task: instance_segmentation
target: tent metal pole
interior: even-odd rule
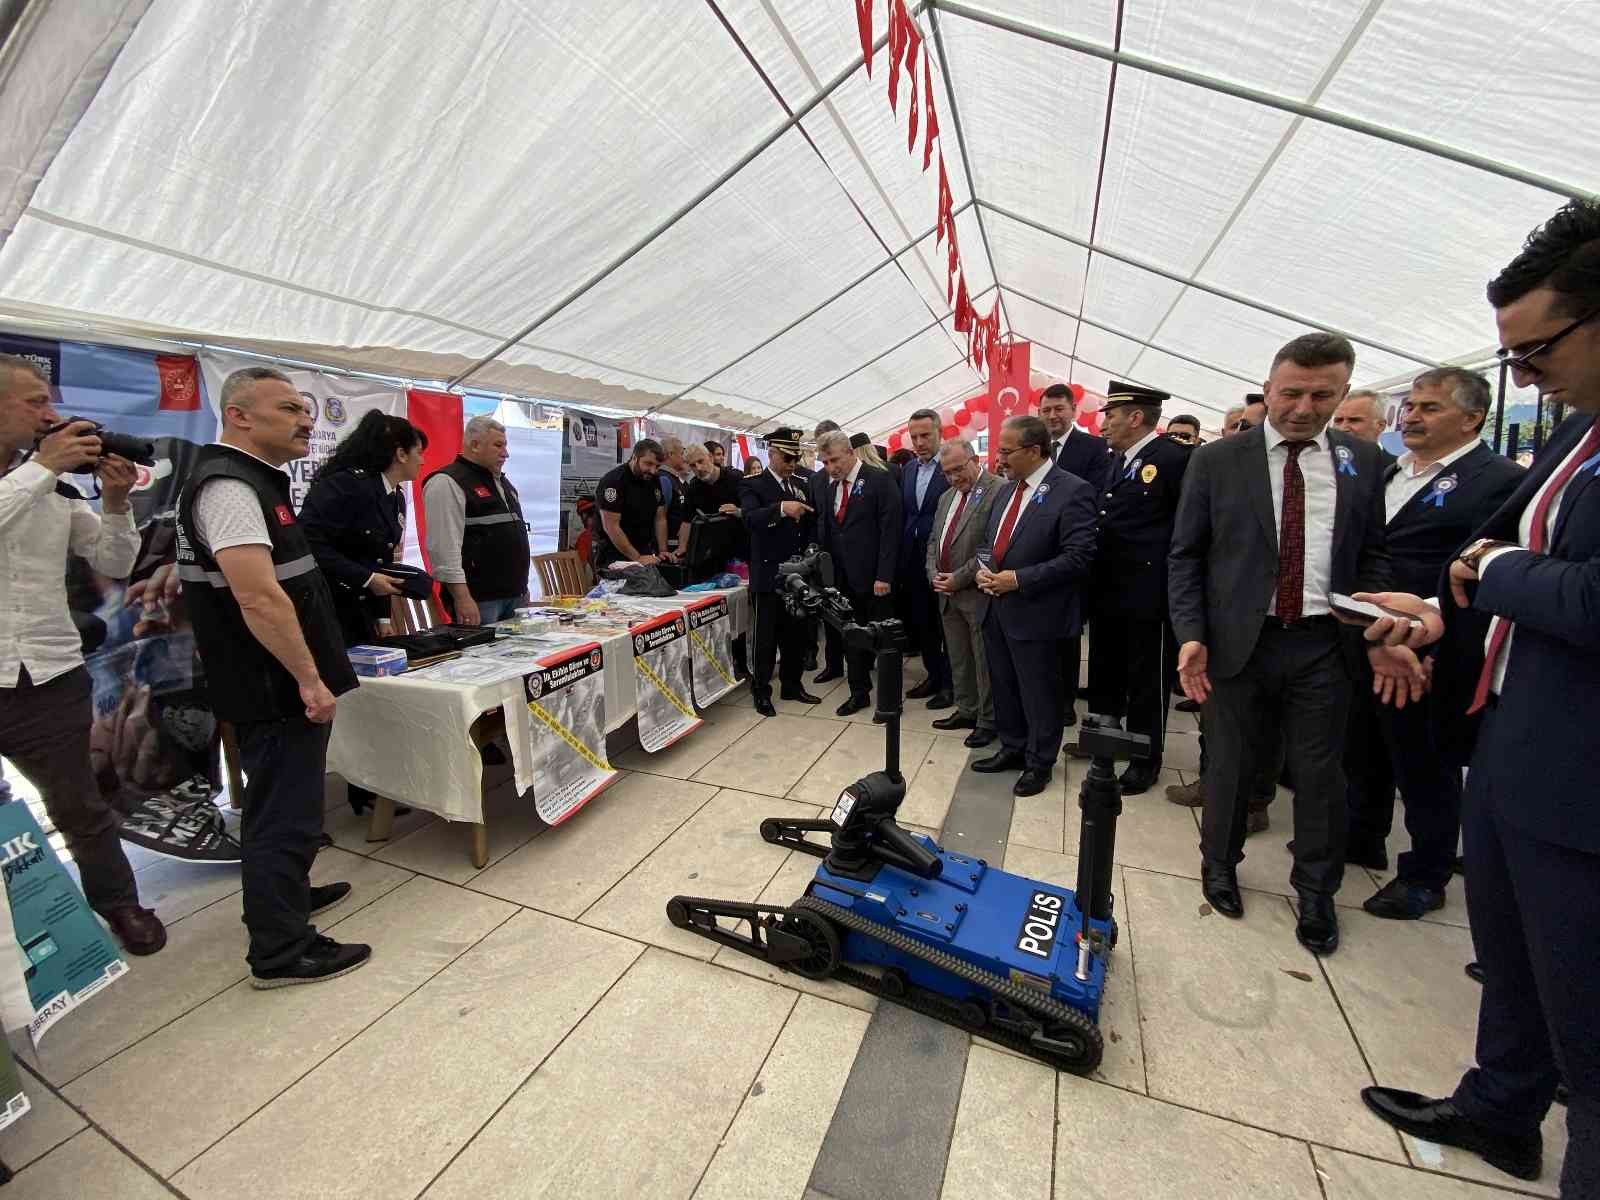
[[[1042,307],[1096,329],[1103,331],[1185,362],[1243,382],[1254,388],[1260,386],[1260,381],[1218,365],[1195,358],[1088,318],[1079,313],[1074,313],[1014,287],[1008,286],[1002,289]]]
[[[757,425],[777,420],[819,395],[880,361],[903,346],[935,328],[951,315],[947,313],[937,317],[931,322],[914,331],[906,337],[818,389],[797,400],[777,413],[762,418]],[[991,285],[970,299],[976,299],[997,288]],[[746,432],[754,429],[753,425]]]
[[[930,2],[928,13],[931,34],[949,102],[949,115],[956,137],[957,145],[970,197],[978,197],[955,93],[955,84],[949,68],[936,11]],[[998,285],[999,279],[980,205],[976,214],[980,236],[993,280]],[[1005,323],[1008,331],[1014,331],[1008,313],[1004,310],[1003,291],[997,298],[1001,316]]]
[[[1594,195],[1590,190],[1430,139],[1273,93],[1224,80],[1203,73],[1055,30],[959,0],[929,0],[931,20],[940,10],[1005,31],[1131,68],[1289,113],[1385,141],[1570,198],[1587,199]]]
[[[1030,338],[1025,334],[1018,334],[1024,339],[1051,352],[1099,371],[1117,379],[1140,386],[1157,388],[1156,384],[1141,380],[1092,362],[1034,338]],[[1218,409],[1215,405],[1190,397],[1173,394],[1173,399],[1182,401],[1186,404],[1202,408],[1222,416],[1226,414],[1226,409]]]
[[[1497,454],[1503,451],[1503,422],[1507,384],[1508,364],[1502,361],[1499,366],[1499,372],[1495,416],[1493,448]]]
[[[816,94],[705,187],[645,235],[576,287],[488,355],[448,381],[447,387],[455,387],[546,323],[590,291],[663,235],[796,126],[859,70],[866,59],[859,54]],[[874,52],[882,48],[888,41],[887,34],[874,41]],[[913,7],[913,15],[927,4],[927,0],[921,0]]]
[[[647,417],[657,415],[686,396],[760,351],[846,295],[881,270],[916,248],[936,231],[934,226],[899,250],[880,262],[808,311],[702,379],[682,390],[659,405],[643,414]],[[964,211],[976,202],[970,199],[953,212]]]
[[[1134,267],[1235,303],[1305,326],[1346,337],[1353,342],[1430,367],[1445,365],[1411,352],[1351,333],[1301,315],[1284,310],[1207,283],[1061,231],[1033,219],[981,199],[977,202],[980,209],[988,209],[1002,216],[1040,232]]]

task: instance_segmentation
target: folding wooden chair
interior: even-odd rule
[[[533,556],[532,562],[539,578],[542,598],[551,598],[559,596],[583,596],[594,586],[594,577],[590,566],[576,550],[568,550]]]

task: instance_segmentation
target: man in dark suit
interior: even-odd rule
[[[971,764],[976,772],[1022,771],[1012,790],[1018,796],[1036,795],[1048,785],[1061,744],[1063,691],[1056,642],[1081,630],[1081,590],[1088,577],[1094,552],[1095,496],[1093,486],[1051,464],[1047,426],[1037,417],[1025,416],[1006,419],[997,437],[999,459],[1010,480],[995,494],[975,579],[981,594],[977,617],[982,628],[1001,752]]]
[[[767,436],[770,466],[765,472],[742,479],[741,508],[751,541],[749,593],[753,609],[754,644],[751,667],[751,683],[755,709],[764,716],[777,715],[771,700],[771,677],[781,650],[780,697],[811,704],[820,700],[801,686],[807,622],[790,614],[783,603],[778,565],[807,548],[813,531],[812,510],[803,487],[793,476],[800,459],[800,431],[782,427]]]
[[[1201,840],[1203,893],[1215,911],[1239,918],[1244,910],[1236,876],[1246,832],[1247,808],[1240,785],[1254,769],[1261,713],[1280,712],[1287,760],[1296,784],[1294,885],[1299,897],[1298,941],[1317,954],[1333,953],[1340,938],[1333,899],[1342,879],[1346,813],[1345,783],[1340,758],[1352,683],[1329,597],[1389,581],[1382,472],[1376,446],[1325,429],[1346,392],[1356,355],[1343,337],[1318,332],[1292,340],[1275,355],[1265,390],[1268,419],[1264,428],[1200,447],[1191,458],[1176,519],[1169,561],[1170,613],[1180,647],[1179,672],[1186,695],[1203,703],[1210,752]],[[1390,656],[1374,647],[1374,666],[1389,676],[1401,673]]]
[[[1109,386],[1102,416],[1104,437],[1115,454],[1100,500],[1096,551],[1089,593],[1090,619],[1094,628],[1089,661],[1089,715],[1084,721],[1120,725],[1126,715],[1126,730],[1149,737],[1150,755],[1132,760],[1119,779],[1123,795],[1141,794],[1155,784],[1161,770],[1169,681],[1173,668],[1168,649],[1167,610],[1167,557],[1184,476],[1192,449],[1159,435],[1156,427],[1167,393],[1114,381]]]
[[[1594,1034],[1600,987],[1600,816],[1595,794],[1600,765],[1600,536],[1600,421],[1600,203],[1574,200],[1528,239],[1520,255],[1488,286],[1506,362],[1518,387],[1537,386],[1544,401],[1564,403],[1575,412],[1554,433],[1515,491],[1448,568],[1440,586],[1445,629],[1432,679],[1437,706],[1447,717],[1445,751],[1472,750],[1462,811],[1469,915],[1475,948],[1484,972],[1474,1067],[1445,1100],[1385,1087],[1365,1088],[1362,1098],[1385,1121],[1421,1139],[1470,1149],[1514,1177],[1536,1179],[1542,1167],[1541,1125],[1560,1081],[1566,1081],[1568,1142],[1561,1180],[1562,1196],[1600,1196],[1600,1039]],[[1428,610],[1416,595],[1377,598],[1425,614]],[[1367,636],[1384,636],[1379,622]]]
[[[1378,443],[1381,435],[1388,427],[1383,402],[1378,393],[1369,390],[1351,391],[1335,412],[1329,423],[1333,429],[1364,441]],[[1384,451],[1386,462],[1393,464],[1393,456]]]
[[[1039,418],[1045,422],[1050,438],[1049,456],[1055,466],[1088,482],[1098,494],[1103,493],[1111,462],[1111,451],[1105,440],[1077,426],[1075,417],[1076,399],[1068,384],[1056,383],[1046,388],[1040,397]],[[1059,639],[1058,645],[1063,683],[1064,725],[1071,726],[1077,722],[1076,708],[1081,670],[1081,632]]]
[[[902,519],[900,495],[886,469],[865,466],[856,456],[845,433],[835,431],[824,434],[817,444],[818,459],[827,473],[830,485],[825,508],[816,513],[817,543],[833,557],[836,584],[849,600],[857,622],[865,623],[891,617],[891,595],[897,562]],[[870,705],[872,651],[845,651],[849,696],[837,709],[837,716],[847,716]]]
[[[897,579],[897,603],[927,670],[926,679],[906,692],[908,699],[927,699],[929,709],[943,709],[953,706],[953,681],[945,646],[939,610],[925,569],[929,540],[939,499],[949,487],[939,463],[941,419],[933,410],[919,409],[910,416],[907,428],[915,458],[905,466],[901,481],[902,524]]]
[[[807,670],[816,667],[816,644],[819,631],[823,642],[823,670],[813,678],[813,684],[825,684],[844,677],[844,653],[842,637],[837,631],[817,618],[812,618],[809,623],[808,644],[809,656]],[[824,469],[818,469],[809,473],[808,486],[808,501],[816,514],[826,510],[832,482]],[[813,432],[813,448],[825,434],[838,431],[841,427],[831,419],[817,422]]]
[[[1397,590],[1432,595],[1442,570],[1515,489],[1525,471],[1511,460],[1494,453],[1480,438],[1493,396],[1483,376],[1457,368],[1440,368],[1417,376],[1399,422],[1407,451],[1386,474],[1387,541]],[[1374,704],[1378,745],[1360,750],[1346,746],[1350,809],[1349,846],[1355,851],[1382,853],[1392,823],[1394,789],[1399,784],[1412,848],[1399,856],[1396,876],[1363,904],[1376,917],[1413,920],[1444,905],[1460,830],[1461,776],[1458,767],[1443,758],[1435,732],[1438,716],[1432,695],[1403,708]],[[1362,759],[1376,760],[1362,779],[1351,766]]]

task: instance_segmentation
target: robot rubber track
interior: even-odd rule
[[[824,900],[805,896],[788,908],[677,895],[666,906],[671,924],[813,980],[833,978],[1073,1074],[1089,1074],[1101,1063],[1104,1047],[1102,1033],[1088,1016],[1035,989],[1010,982],[918,940]],[[893,968],[880,975],[844,963],[841,949],[844,932],[876,940],[899,954],[918,959],[987,993],[985,1001],[957,1001],[912,983]],[[719,926],[718,917],[747,923],[749,935]]]

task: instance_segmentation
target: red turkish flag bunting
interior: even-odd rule
[[[910,24],[909,17],[904,8],[903,0],[890,0],[888,24],[888,45],[889,67],[887,89],[892,109],[897,112],[897,96],[900,71],[905,49],[907,31]]]
[[[954,235],[952,207],[952,199],[942,154],[939,161],[938,184],[938,235],[936,239],[936,246],[945,237]],[[934,116],[930,108],[930,119]]]
[[[930,57],[924,48],[923,59],[923,102],[926,109],[923,163],[922,168],[925,172],[930,165],[934,140],[938,136],[939,130],[934,101],[934,91],[932,86]],[[947,203],[947,187],[941,179],[941,205]]]
[[[973,311],[969,300],[964,277],[958,281],[954,309],[954,327],[957,332],[969,332],[972,328]]]
[[[919,124],[918,67],[918,55],[922,48],[922,38],[914,23],[907,18],[904,59],[910,85],[908,140],[908,153],[914,152]]]
[[[873,61],[873,47],[872,14],[873,0],[855,0],[860,40],[867,74],[870,78]]]
[[[948,229],[947,284],[947,302],[952,300],[952,289],[955,277],[959,267],[959,254],[956,235],[956,230],[952,221]]]

